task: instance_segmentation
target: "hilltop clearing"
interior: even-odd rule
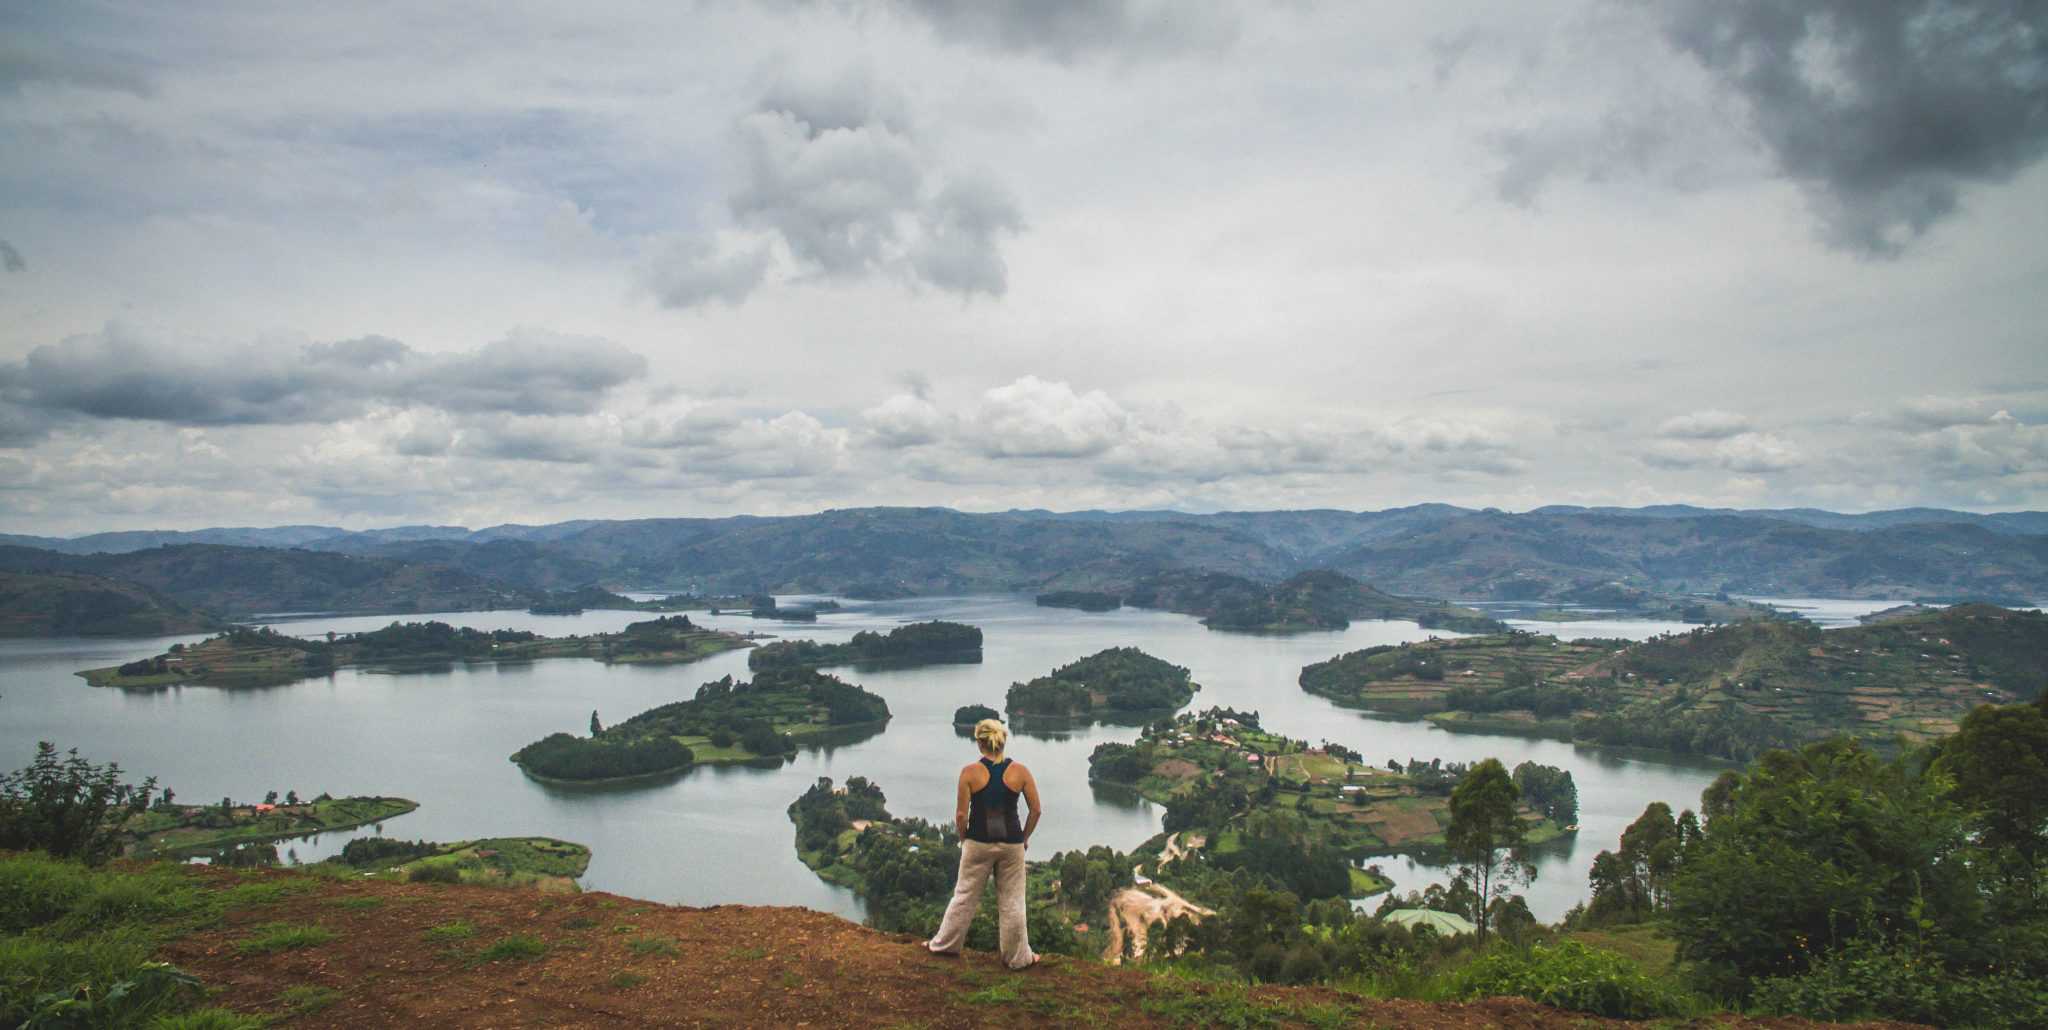
[[[896,627],[885,633],[858,631],[847,644],[823,644],[813,641],[779,641],[759,647],[748,656],[750,669],[811,667],[818,668],[845,665],[868,667],[901,667],[939,663],[979,663],[982,658],[983,632],[977,627],[946,621],[928,621]]]
[[[1506,997],[1457,1004],[1375,999],[1319,987],[1253,987],[1198,981],[1056,954],[1026,973],[1009,973],[986,951],[945,959],[924,952],[919,935],[885,933],[805,909],[732,906],[696,909],[665,906],[602,893],[556,895],[486,886],[336,878],[283,871],[139,864],[92,873],[34,857],[0,857],[0,871],[41,874],[38,882],[67,891],[6,930],[9,940],[65,940],[88,932],[69,911],[147,889],[153,900],[144,913],[121,907],[98,954],[140,969],[143,955],[171,963],[116,999],[101,1000],[106,982],[72,1013],[110,1026],[146,1026],[150,1007],[213,1005],[209,1026],[251,1030],[266,1023],[303,1028],[745,1026],[985,1028],[993,1011],[1020,1025],[1162,1028],[1207,1025],[1272,1027],[1573,1028],[1631,1025]],[[1722,1016],[1710,1026],[1805,1028],[1803,1021]],[[11,990],[0,998],[0,1016],[27,1018],[33,1002]]]
[[[754,644],[739,634],[699,629],[683,614],[633,623],[620,632],[550,638],[520,630],[483,631],[436,622],[402,623],[325,640],[298,637],[268,629],[237,628],[190,646],[175,644],[163,654],[118,666],[80,671],[91,685],[135,689],[185,685],[236,687],[276,685],[325,676],[342,667],[418,668],[463,663],[525,662],[548,658],[590,658],[606,663],[683,663]]]
[[[0,637],[53,636],[162,636],[211,630],[221,626],[219,621],[146,587],[90,574],[58,572],[38,573],[0,572]]]
[[[877,695],[807,667],[761,670],[750,683],[726,677],[700,686],[693,697],[647,710],[608,728],[595,725],[589,738],[559,732],[525,747],[511,757],[529,776],[545,781],[591,783],[668,775],[697,764],[778,763],[802,746],[859,739],[880,731],[891,717],[887,703]]]
[[[1343,705],[1402,714],[1430,714],[1445,728],[1519,732],[1736,759],[1840,733],[1885,747],[1930,741],[1953,731],[1964,715],[1979,705],[2037,698],[2048,679],[2048,615],[1975,604],[1899,616],[1863,626],[1824,630],[1805,623],[1755,621],[1653,638],[1647,641],[1565,641],[1522,633],[1371,648],[1303,668],[1301,687]]]

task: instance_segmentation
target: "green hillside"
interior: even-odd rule
[[[143,586],[88,574],[59,572],[36,573],[0,572],[0,637],[51,636],[160,636],[205,631],[219,627],[219,620]]]

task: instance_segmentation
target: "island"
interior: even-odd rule
[[[1181,570],[1152,576],[1137,583],[1122,597],[1125,604],[1197,615],[1212,630],[1281,634],[1345,629],[1353,619],[1408,620],[1426,628],[1469,633],[1495,632],[1507,627],[1481,611],[1445,602],[1401,597],[1383,592],[1350,577],[1328,570],[1307,571],[1272,586],[1226,573]]]
[[[982,661],[983,631],[977,627],[949,621],[927,621],[896,627],[885,633],[861,630],[846,644],[826,644],[813,641],[779,641],[761,646],[747,656],[752,670],[807,667],[817,668],[850,665],[867,668],[911,666],[929,664],[970,664]]]
[[[1085,657],[1028,682],[1012,684],[1007,691],[1005,707],[1013,717],[1074,720],[1154,715],[1174,711],[1189,704],[1200,685],[1192,682],[1189,670],[1152,656],[1134,647],[1115,647]]]
[[[755,644],[744,635],[698,628],[685,615],[675,615],[633,623],[620,632],[550,637],[523,630],[478,630],[440,622],[394,623],[381,629],[320,639],[297,637],[268,628],[235,628],[191,646],[176,644],[162,654],[113,667],[85,670],[77,673],[94,686],[147,689],[186,685],[229,687],[272,686],[325,676],[337,669],[352,666],[398,669],[437,667],[458,663],[497,663],[573,657],[589,658],[608,663],[683,663]]]
[[[592,852],[585,845],[544,837],[501,837],[443,843],[372,837],[347,842],[339,855],[326,860],[319,865],[367,878],[410,882],[461,883],[535,888],[544,893],[575,893],[580,889],[576,881],[587,871]]]
[[[221,852],[252,844],[260,844],[380,823],[415,810],[418,804],[403,798],[372,796],[333,798],[324,794],[302,803],[294,791],[281,803],[273,792],[264,803],[238,803],[224,797],[219,804],[181,805],[173,803],[175,794],[168,792],[156,804],[126,820],[120,828],[124,854],[133,857],[183,857]]]
[[[1301,688],[1341,705],[1401,715],[1427,716],[1446,729],[1520,733],[1734,760],[1843,734],[1886,752],[1944,737],[1977,705],[2037,699],[2048,680],[2048,615],[1980,604],[1903,614],[1867,625],[1825,630],[1805,622],[1755,620],[1670,634],[1635,643],[1611,640],[1569,641],[1521,632],[1364,649],[1303,668]]]
[[[1125,787],[1166,808],[1165,835],[1139,850],[1167,862],[1192,855],[1213,871],[1244,870],[1277,878],[1305,898],[1339,896],[1360,897],[1388,889],[1390,881],[1357,863],[1374,855],[1439,853],[1444,846],[1450,793],[1467,770],[1462,764],[1412,759],[1376,767],[1365,763],[1362,755],[1333,742],[1312,745],[1262,730],[1257,713],[1214,708],[1147,727],[1136,742],[1099,744],[1090,757],[1090,780]],[[1569,771],[1527,762],[1515,769],[1527,845],[1539,846],[1576,832],[1578,792]]]
[[[973,704],[956,708],[953,718],[953,725],[970,729],[984,719],[1000,719],[1000,713],[995,709],[985,705]]]
[[[1035,604],[1042,607],[1072,608],[1087,612],[1104,612],[1118,610],[1122,605],[1122,600],[1117,595],[1098,591],[1078,590],[1057,590],[1036,595]]]
[[[571,784],[619,783],[675,775],[697,764],[780,763],[802,746],[840,742],[879,732],[891,716],[886,702],[879,696],[808,667],[760,671],[750,683],[727,676],[699,687],[693,698],[656,707],[607,728],[599,726],[593,714],[593,733],[586,738],[558,732],[522,748],[510,757],[530,777],[538,781]]]

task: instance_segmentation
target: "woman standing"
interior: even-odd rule
[[[997,719],[983,719],[972,732],[982,757],[962,769],[957,782],[955,825],[963,845],[955,891],[937,934],[926,945],[932,952],[958,954],[963,944],[986,882],[993,870],[997,884],[1000,948],[1003,960],[1012,970],[1026,968],[1040,960],[1029,946],[1026,918],[1026,845],[1042,814],[1036,783],[1028,768],[1004,756],[1008,731]],[[1017,807],[1020,796],[1029,808],[1028,818],[1020,824]]]

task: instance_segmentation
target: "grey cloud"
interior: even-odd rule
[[[26,271],[27,265],[19,251],[8,241],[0,238],[0,267],[4,267],[5,271],[9,273],[21,273]]]
[[[140,62],[133,58],[107,51],[70,45],[36,34],[14,34],[11,30],[9,39],[0,42],[0,91],[17,93],[33,82],[118,91],[146,97],[151,91],[151,83]]]
[[[1001,239],[1022,229],[1022,218],[1008,191],[988,173],[949,175],[927,168],[931,161],[913,134],[904,102],[864,72],[854,71],[822,84],[798,79],[772,88],[757,109],[739,118],[733,130],[742,169],[740,182],[727,201],[737,224],[780,240],[801,273],[836,280],[891,273],[962,295],[1001,295],[1007,288],[1007,268],[1000,251]],[[646,282],[664,306],[687,307],[715,298],[737,304],[765,279],[772,259],[765,245],[721,254],[702,242],[678,247],[654,261]]]
[[[712,300],[735,304],[744,300],[764,279],[772,259],[767,246],[744,247],[724,253],[718,252],[709,241],[698,237],[667,248],[647,267],[644,283],[664,307],[687,308]]]
[[[998,237],[1021,230],[1023,221],[1009,192],[990,176],[975,176],[956,179],[942,188],[924,213],[924,230],[910,260],[919,277],[939,288],[967,295],[979,292],[999,297],[1007,287],[1007,268],[998,247]]]
[[[1231,43],[1239,33],[1238,15],[1231,6],[1211,0],[897,0],[895,7],[929,24],[942,37],[991,49],[1030,54],[1066,62],[1089,56],[1148,57],[1218,49]]]
[[[1747,102],[1752,126],[1783,172],[1806,188],[1831,244],[1873,255],[1892,255],[1956,208],[1965,184],[2004,182],[2048,153],[2048,6],[2007,0],[1920,0],[1888,4],[1864,0],[1674,0],[1666,5],[1666,37]]]
[[[18,364],[0,365],[0,403],[55,416],[129,419],[191,425],[275,424],[328,421],[358,416],[375,404],[414,406],[460,412],[578,413],[593,410],[609,390],[644,375],[646,360],[608,341],[521,330],[466,354],[427,354],[389,338],[369,337],[331,343],[253,344],[202,352],[144,337],[119,324],[37,348]]]
[[[1728,438],[1751,430],[1752,424],[1749,418],[1740,414],[1715,410],[1703,410],[1671,417],[1664,420],[1657,430],[1659,436],[1672,439],[1693,440],[1715,440]]]
[[[1538,129],[1512,129],[1495,134],[1489,142],[1504,161],[1494,180],[1497,193],[1504,200],[1519,207],[1533,207],[1544,187],[1556,176],[1569,176],[1598,184],[1624,175],[1645,175],[1669,153],[1674,131],[1669,112],[1646,109],[1618,110],[1591,124],[1551,124]]]

